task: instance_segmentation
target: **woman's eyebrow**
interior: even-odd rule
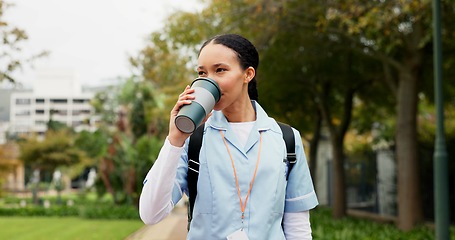
[[[217,67],[224,66],[228,66],[228,64],[224,63],[218,63],[211,65],[216,68]],[[206,68],[203,66],[199,66],[198,65],[197,70],[203,70]]]
[[[213,64],[213,67],[216,68],[221,66],[225,67],[229,66],[229,64],[223,63],[222,62],[220,63]]]

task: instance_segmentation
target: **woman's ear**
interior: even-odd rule
[[[249,83],[255,76],[255,70],[252,66],[248,67],[245,71],[245,76],[244,81],[245,83]]]

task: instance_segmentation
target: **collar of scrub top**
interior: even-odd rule
[[[256,120],[255,124],[252,128],[258,130],[251,133],[252,135],[247,141],[245,146],[239,146],[238,141],[234,140],[236,137],[234,133],[231,129],[230,125],[223,113],[220,111],[213,111],[211,116],[205,124],[205,128],[209,127],[216,130],[221,130],[225,132],[225,137],[227,141],[228,141],[238,149],[242,151],[245,155],[259,140],[259,132],[271,130],[276,132],[281,133],[280,128],[274,119],[269,118],[267,114],[263,109],[256,101],[252,101],[253,106],[256,111]]]

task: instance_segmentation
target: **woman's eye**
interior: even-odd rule
[[[227,70],[223,68],[222,68],[218,68],[217,67],[216,72],[223,72]]]
[[[205,75],[205,72],[200,71],[199,70],[198,75],[201,76]]]

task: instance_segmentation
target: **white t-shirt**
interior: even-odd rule
[[[251,121],[253,122],[238,122],[232,123],[231,121],[230,125],[233,131],[238,138],[238,139],[241,144],[241,146],[245,147],[247,141],[251,131],[254,125],[255,121]]]

